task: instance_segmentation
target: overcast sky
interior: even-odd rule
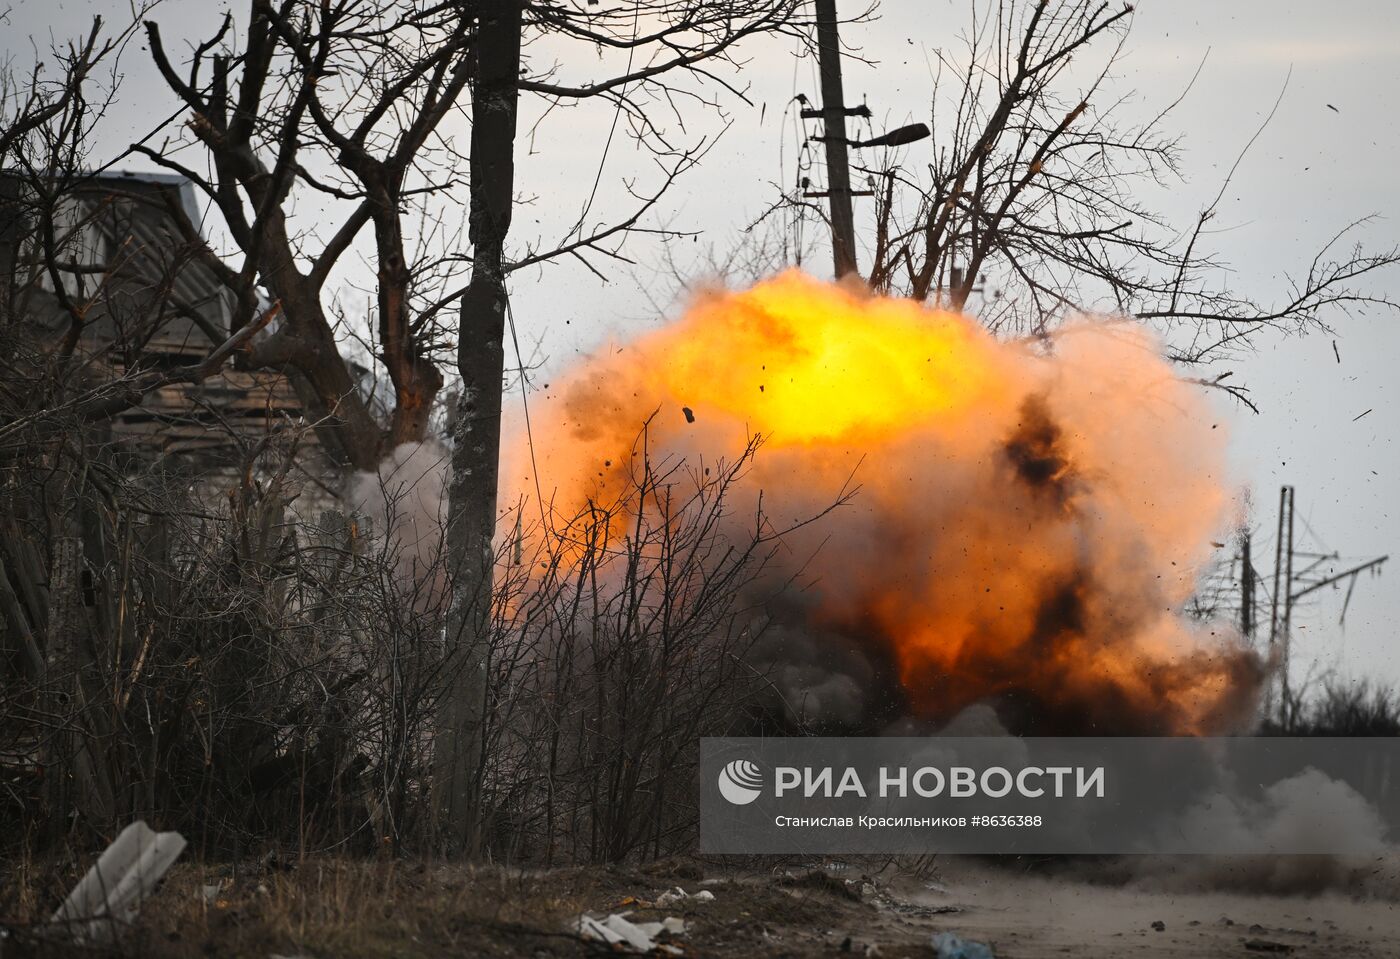
[[[1380,215],[1359,237],[1379,248],[1400,240],[1400,124],[1400,7],[1384,0],[1323,3],[1270,0],[1148,0],[1140,3],[1113,91],[1137,90],[1128,114],[1146,118],[1177,97],[1205,57],[1200,76],[1168,127],[1185,135],[1185,182],[1149,199],[1185,225],[1213,198],[1226,172],[1289,80],[1279,112],[1248,155],[1221,205],[1213,241],[1233,271],[1234,285],[1258,297],[1281,292],[1284,272],[1303,269],[1322,242],[1355,218]],[[1400,543],[1397,361],[1400,357],[1400,316],[1370,309],[1363,317],[1332,316],[1336,338],[1261,339],[1254,353],[1225,365],[1252,389],[1259,415],[1220,403],[1221,419],[1231,424],[1234,482],[1253,493],[1259,565],[1271,566],[1272,532],[1280,483],[1296,485],[1301,547],[1341,551],[1345,562],[1396,551]],[[655,221],[702,234],[690,249],[725,249],[776,197],[775,181],[788,182],[799,138],[787,106],[796,92],[818,100],[814,68],[787,42],[763,41],[740,53],[750,58],[742,77],[754,106],[726,100],[731,125],[705,163],[674,189]],[[663,321],[651,304],[667,300],[671,287],[659,249],[644,237],[629,249],[639,266],[610,270],[607,285],[571,263],[514,276],[512,300],[525,342],[539,342],[553,367],[606,341]],[[969,3],[949,0],[886,0],[873,22],[846,26],[842,38],[873,64],[850,61],[846,71],[847,100],[871,105],[876,130],[928,118],[932,51],[954,47],[969,22]],[[516,214],[516,241],[547,240],[569,229],[590,191],[614,114],[599,102],[546,116],[519,159],[519,190],[533,201]],[[1338,623],[1342,595],[1329,592],[1299,614],[1295,678],[1324,669],[1400,682],[1400,571],[1359,583],[1343,629]],[[22,63],[32,57],[28,37],[63,36],[82,30],[95,12],[117,23],[129,9],[119,0],[14,0],[7,24],[0,25],[0,45]],[[101,149],[117,150],[177,107],[137,42],[125,56],[120,98],[101,132]],[[655,180],[650,159],[621,136],[609,150],[590,222],[626,208],[625,182]],[[173,50],[213,34],[226,2],[169,0],[155,10]],[[1371,290],[1400,299],[1400,270],[1375,281]],[[692,138],[716,133],[722,123],[711,115],[686,124]],[[586,80],[597,65],[564,63],[564,75]],[[830,272],[824,248],[807,265],[816,273]],[[538,117],[538,102],[525,102],[524,128]],[[858,221],[869,216],[868,201],[857,201]],[[863,7],[841,0],[843,17]],[[924,141],[906,154],[916,165]]]

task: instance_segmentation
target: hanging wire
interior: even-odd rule
[[[589,196],[577,222],[566,237],[565,242],[582,230],[587,216],[595,200],[622,110],[623,99],[627,93],[625,84],[617,95],[613,117]],[[632,27],[632,43],[628,49],[627,67],[624,76],[632,73],[638,33],[640,2],[634,7],[634,21]]]
[[[545,511],[528,400],[528,379],[525,368],[510,296],[506,290],[506,309],[509,329],[517,360],[516,370],[520,386],[520,393],[530,459],[532,476],[535,486],[542,525],[547,531],[553,532]]]

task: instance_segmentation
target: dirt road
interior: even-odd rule
[[[1066,876],[1038,877],[987,865],[950,863],[930,889],[911,883],[895,884],[899,897],[917,906],[958,908],[962,911],[932,916],[919,922],[994,944],[997,956],[1017,959],[1073,956],[1077,959],[1104,957],[1192,957],[1289,955],[1299,957],[1375,957],[1379,959],[1400,956],[1400,902],[1380,900],[1357,901],[1336,892],[1297,896],[1142,888],[1151,885],[1151,878],[1123,887],[1107,887]],[[1189,876],[1176,883],[1189,886]]]

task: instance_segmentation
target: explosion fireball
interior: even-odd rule
[[[783,555],[811,584],[775,615],[790,643],[772,654],[789,701],[808,702],[815,718],[866,724],[904,714],[937,723],[980,701],[990,703],[1013,733],[1200,734],[1237,730],[1251,717],[1264,666],[1226,630],[1194,626],[1180,613],[1229,507],[1222,476],[1223,438],[1198,390],[1174,377],[1150,334],[1133,324],[1085,320],[1041,341],[1000,341],[964,316],[820,282],[792,270],[745,291],[705,293],[677,322],[580,362],[533,407],[535,458],[522,445],[506,453],[502,501],[543,493],[563,513],[605,493],[627,463],[646,419],[650,454],[708,462],[740,452],[755,433],[764,440],[745,485],[763,492],[765,511],[779,524],[821,512],[853,476],[861,489],[850,503],[796,532]],[[873,695],[885,673],[896,682],[893,706]]]

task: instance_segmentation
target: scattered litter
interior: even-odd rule
[[[1151,923],[1151,928],[1158,932],[1164,932],[1166,927],[1164,921],[1160,920],[1156,920]]]
[[[129,925],[135,919],[141,905],[154,891],[159,882],[187,845],[185,839],[177,832],[156,833],[141,820],[127,826],[101,855],[53,916],[52,923],[64,926],[64,932],[76,942],[111,942],[119,926]]]
[[[697,901],[704,902],[713,901],[715,897],[712,891],[706,890],[701,890],[695,894],[692,898]]]
[[[995,954],[991,946],[983,942],[972,940],[964,940],[952,932],[940,932],[932,937],[932,945],[939,959],[995,959]]]
[[[1255,938],[1244,942],[1245,949],[1253,951],[1284,954],[1293,951],[1293,946],[1279,942]]]
[[[601,920],[587,915],[579,916],[575,929],[583,940],[603,943],[611,948],[640,953],[662,952],[669,955],[675,952],[663,943],[656,940],[661,936],[672,937],[686,935],[686,924],[681,918],[668,917],[661,921],[634,923],[623,915],[614,913]]]
[[[693,424],[695,421],[695,417],[691,408],[687,407],[682,407],[682,411],[686,419],[686,422]]]
[[[576,931],[584,941],[599,941],[609,944],[623,941],[621,936],[615,932],[605,923],[586,915],[581,915],[576,922]],[[618,918],[615,914],[608,919]]]
[[[602,942],[610,946],[621,945],[640,953],[650,952],[655,946],[653,939],[636,926],[619,914],[613,914],[600,921],[587,916],[580,917],[578,925],[579,934],[583,939]]]

